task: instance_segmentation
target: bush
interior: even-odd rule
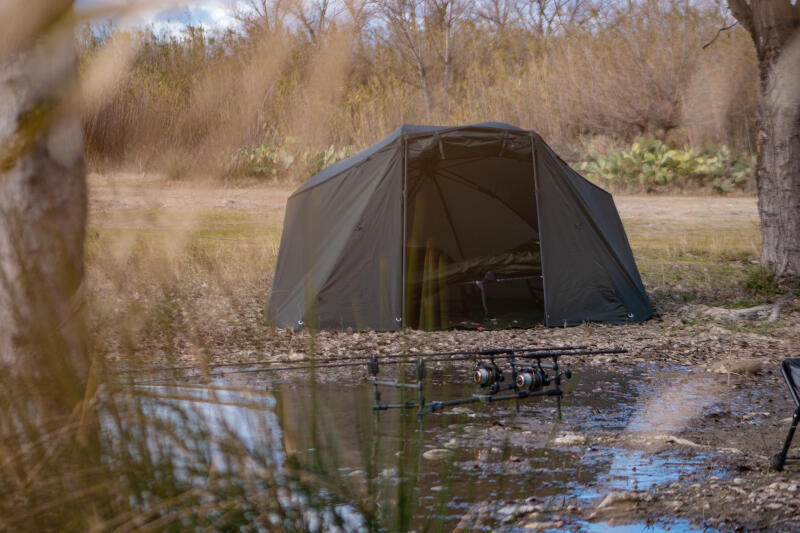
[[[339,149],[332,145],[325,149],[317,151],[305,151],[304,158],[306,165],[306,170],[309,176],[317,173],[329,166],[352,155],[354,151],[352,146],[345,146]]]
[[[749,274],[744,286],[746,290],[756,296],[770,297],[778,294],[782,291],[777,277],[766,269],[761,267]]]
[[[320,150],[305,150],[298,154],[299,150],[295,139],[291,137],[280,139],[267,140],[256,146],[247,146],[236,151],[231,159],[230,174],[273,178],[274,179],[298,179],[303,180],[317,173],[323,169],[353,154],[353,146],[347,146],[339,148],[332,145]]]
[[[583,161],[575,165],[576,169],[589,179],[614,188],[625,188],[644,189],[649,192],[673,188],[710,188],[719,193],[726,193],[744,189],[753,182],[755,157],[742,154],[735,154],[726,146],[713,149],[672,149],[657,139],[640,139],[624,150],[603,155],[592,153]]]
[[[281,139],[266,140],[259,145],[243,147],[236,151],[232,158],[230,172],[234,175],[242,175],[277,178],[289,172],[296,159],[286,147],[293,141],[289,138]]]

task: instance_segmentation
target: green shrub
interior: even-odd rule
[[[748,276],[744,286],[746,290],[757,296],[770,297],[782,292],[778,278],[773,274],[763,267],[759,268],[751,272]]]
[[[642,139],[633,143],[627,150],[602,155],[593,152],[583,161],[575,165],[576,169],[589,179],[617,188],[643,188],[649,192],[660,189],[689,187],[700,188],[712,187],[717,193],[726,193],[745,188],[753,180],[755,161],[754,156],[732,153],[728,147],[724,146],[714,149],[672,149],[659,140],[653,139]]]
[[[339,148],[332,145],[320,150],[313,150],[307,149],[301,152],[296,146],[296,140],[290,137],[265,141],[261,145],[244,147],[234,153],[230,166],[230,173],[234,175],[243,175],[274,178],[292,178],[305,179],[318,172],[330,165],[350,156],[353,152],[352,146],[346,146]]]
[[[306,170],[309,176],[312,175],[337,162],[348,157],[353,154],[353,146],[345,146],[339,149],[332,145],[325,149],[316,151],[306,151],[304,155],[304,159],[306,163]]]
[[[266,140],[259,145],[243,147],[233,154],[230,172],[235,175],[244,175],[276,178],[288,172],[295,162],[295,157],[288,149],[289,145],[293,143],[293,139],[288,137],[283,139]]]

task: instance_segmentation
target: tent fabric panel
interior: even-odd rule
[[[410,169],[415,165],[432,157],[440,158],[446,161],[468,158],[482,158],[498,156],[509,158],[530,158],[530,134],[526,132],[507,125],[480,125],[429,132],[425,135],[411,136],[408,142],[408,153]]]
[[[558,160],[542,142],[538,140],[536,154],[536,176],[538,186],[541,221],[542,258],[546,298],[546,320],[548,326],[575,325],[585,321],[616,323],[645,321],[653,312],[644,312],[642,305],[642,291],[631,280],[627,272],[603,238],[591,212],[587,209]]]
[[[489,131],[494,130],[522,132],[519,128],[508,124],[493,122],[487,122],[478,124],[458,127],[413,125],[402,125],[380,141],[352,156],[327,167],[313,176],[294,192],[293,196],[304,192],[342,174],[352,167],[362,164],[376,154],[402,137],[424,135],[440,132],[444,133],[468,130],[476,130]]]
[[[403,159],[399,149],[384,154],[385,164],[378,169],[372,168],[378,165],[364,165],[363,172],[377,171],[373,175],[376,187],[370,198],[370,205],[364,210],[341,253],[338,261],[318,295],[316,324],[322,329],[341,329],[351,326],[360,329],[392,330],[399,329],[402,323],[402,273],[403,213],[402,190]]]
[[[317,296],[340,261],[343,252],[364,212],[370,204],[374,193],[400,159],[401,142],[386,147],[364,163],[348,169],[336,180],[330,180],[289,198],[287,206],[279,256],[267,308],[269,319],[277,325],[294,328],[306,321],[307,311],[318,306]],[[318,317],[315,312],[310,318]]]
[[[350,169],[362,164],[382,150],[396,143],[398,139],[402,136],[405,125],[395,130],[385,138],[362,151],[352,156],[337,162],[325,168],[310,178],[299,188],[291,196],[299,195],[331,179],[344,173]]]
[[[611,194],[585,179],[562,160],[551,148],[547,147],[552,157],[557,159],[568,179],[579,195],[584,201],[584,205],[591,212],[595,223],[632,280],[644,296],[646,294],[635,259],[615,203]],[[647,307],[650,307],[649,300],[645,297]]]
[[[632,316],[632,320],[638,322],[649,319],[654,313],[642,281],[625,230],[611,194],[585,179],[567,165],[551,148],[547,147],[549,153],[560,165],[568,184],[572,186],[582,206],[589,212],[591,220],[598,230],[598,236],[610,249],[614,260],[627,276],[619,288],[627,286],[627,290],[622,290],[626,307]]]
[[[638,314],[648,314],[647,318],[652,315],[652,308],[646,293],[636,262],[617,208],[611,194],[593,185],[572,170],[572,182],[584,186],[577,188],[585,200],[587,205],[592,212],[593,218],[598,226],[604,238],[614,253],[616,258],[624,268],[631,282],[637,289],[641,298],[641,310]]]

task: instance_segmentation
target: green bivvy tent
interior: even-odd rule
[[[379,143],[316,174],[289,197],[276,271],[265,311],[269,321],[282,327],[399,329],[403,327],[448,327],[465,318],[473,320],[523,313],[548,326],[574,325],[586,321],[617,323],[646,321],[653,314],[612,196],[580,176],[553,152],[537,133],[501,123],[484,123],[462,127],[402,126]]]

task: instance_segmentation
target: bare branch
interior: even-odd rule
[[[722,32],[729,30],[736,26],[738,23],[738,21],[734,21],[733,23],[724,27],[718,29],[718,30],[714,37],[708,42],[702,46],[704,50],[713,44]]]

